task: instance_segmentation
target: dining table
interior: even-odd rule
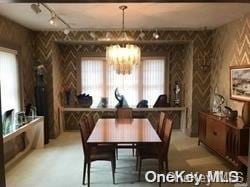
[[[162,142],[156,131],[153,127],[148,119],[146,118],[134,119],[136,118],[128,119],[117,119],[111,118],[113,119],[99,119],[96,124],[94,128],[87,141],[87,144],[141,144],[160,143]]]

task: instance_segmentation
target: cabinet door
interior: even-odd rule
[[[206,139],[207,145],[215,151],[222,155],[225,155],[226,149],[226,127],[224,124],[217,120],[212,118],[207,118],[207,122],[206,129],[207,130]]]

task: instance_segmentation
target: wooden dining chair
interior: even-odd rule
[[[99,119],[101,118],[98,112],[96,112],[92,115],[94,123],[96,124]]]
[[[164,125],[165,125],[164,121],[166,117],[166,114],[164,112],[160,112],[159,120],[157,132],[160,138],[163,139],[164,131]]]
[[[172,130],[172,120],[171,120],[167,118],[167,119],[164,120],[164,125],[165,125],[163,142],[160,144],[151,144],[143,144],[142,146],[138,146],[137,151],[137,161],[136,166],[139,171],[138,172],[138,181],[140,181],[141,173],[141,168],[142,160],[147,159],[157,159],[158,161],[159,166],[159,171],[163,171],[162,170],[164,167],[164,161],[165,163],[165,168],[167,172],[168,170],[168,153],[171,136]]]
[[[132,108],[117,108],[117,118],[120,119],[132,119]]]
[[[88,121],[88,125],[91,132],[92,132],[96,124],[94,120],[92,115],[90,114],[88,114],[87,117]]]
[[[85,185],[85,180],[86,170],[87,168],[88,180],[88,187],[90,186],[90,174],[91,162],[96,161],[110,161],[111,163],[112,170],[113,184],[115,184],[115,171],[116,163],[115,152],[115,148],[114,146],[106,145],[101,146],[97,145],[93,145],[93,146],[87,144],[87,140],[90,134],[89,133],[86,127],[87,126],[85,123],[86,121],[84,117],[80,122],[79,124],[81,137],[83,150],[84,155],[84,159],[83,178],[83,185]]]
[[[132,108],[117,108],[117,115],[116,115],[118,119],[132,119]],[[118,149],[132,149],[132,153],[134,157],[135,153],[135,144],[120,144],[116,145],[116,156],[118,160]]]

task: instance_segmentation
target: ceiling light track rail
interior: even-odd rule
[[[67,27],[68,29],[72,29],[70,25],[61,17],[57,14],[56,13],[56,12],[49,7],[49,6],[44,3],[41,3],[42,6],[48,10],[51,14],[52,15],[53,15]]]

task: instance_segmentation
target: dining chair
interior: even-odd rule
[[[117,108],[117,115],[116,115],[118,119],[132,119],[132,108]],[[116,156],[118,160],[118,149],[132,149],[132,154],[134,157],[135,153],[135,144],[120,144],[116,145]]]
[[[94,128],[96,123],[95,122],[92,115],[90,114],[87,115],[88,123],[90,125],[88,125],[91,132],[92,132]]]
[[[157,132],[160,138],[162,139],[164,134],[164,123],[165,125],[164,121],[166,117],[166,114],[164,112],[160,112],[159,121],[158,125]]]
[[[117,118],[120,119],[132,119],[132,108],[117,108]]]
[[[88,117],[87,115],[83,115],[80,119],[80,120],[84,125],[86,131],[89,136],[91,133],[91,129]]]
[[[158,160],[158,164],[159,170],[160,172],[164,167],[164,161],[165,163],[165,168],[167,172],[168,170],[168,154],[170,141],[171,137],[172,129],[172,120],[167,118],[164,121],[164,125],[165,125],[163,142],[160,144],[152,144],[144,144],[140,146],[137,147],[137,154],[136,167],[139,171],[138,172],[138,181],[140,181],[141,173],[141,168],[142,160],[147,159],[156,159]]]
[[[93,120],[96,125],[97,122],[99,118],[100,120],[100,116],[98,112],[95,112],[92,117],[93,117]]]
[[[84,156],[84,160],[83,177],[83,185],[85,185],[85,180],[86,170],[87,168],[88,183],[88,187],[90,186],[90,174],[91,162],[98,161],[110,161],[112,170],[113,184],[115,184],[115,174],[116,163],[115,152],[115,148],[114,146],[106,145],[103,146],[95,145],[92,146],[87,144],[87,140],[90,134],[89,133],[86,127],[86,123],[85,125],[86,119],[85,121],[83,117],[83,121],[82,119],[79,124],[81,137],[82,144]]]

